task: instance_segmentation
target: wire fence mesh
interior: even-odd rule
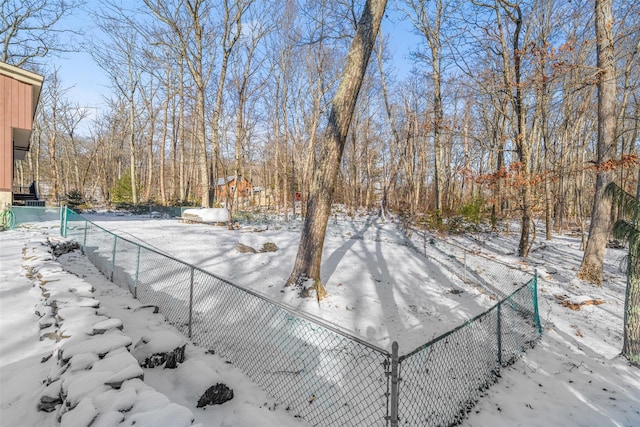
[[[441,336],[400,358],[400,374],[399,409],[401,424],[427,426],[448,426],[458,424],[475,404],[489,386],[497,381],[500,368],[513,363],[529,348],[534,345],[539,335],[538,323],[530,307],[524,312],[519,311],[527,299],[531,307],[534,302],[533,296],[536,286],[535,277],[526,286],[522,287],[492,308],[457,328]]]
[[[62,215],[62,234],[80,242],[87,256],[105,276],[130,290],[142,303],[158,306],[167,319],[199,345],[230,361],[294,413],[313,425],[330,426],[390,426],[405,425],[445,426],[458,424],[487,388],[497,380],[500,368],[514,362],[528,348],[533,345],[541,332],[537,310],[536,278],[500,268],[491,280],[499,283],[494,288],[495,293],[504,296],[494,307],[400,358],[395,344],[392,354],[317,319],[296,311],[170,256],[109,232],[68,209]],[[486,280],[486,276],[473,270],[472,274]],[[522,279],[514,292],[512,282]]]
[[[407,227],[408,232],[405,237],[407,245],[415,251],[431,259],[435,259],[449,270],[455,273],[467,284],[478,287],[493,295],[498,299],[502,299],[506,297],[531,279],[532,273],[527,270],[527,266],[516,261],[509,264],[503,261],[488,257],[477,250],[461,246],[452,242],[439,239],[425,230]]]
[[[60,221],[61,209],[56,207],[52,208],[17,206],[12,206],[11,209],[13,212],[15,220],[15,227],[29,223],[37,223],[53,221]]]

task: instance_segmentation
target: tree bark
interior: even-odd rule
[[[598,91],[598,124],[597,157],[596,164],[597,170],[596,187],[589,230],[589,234],[583,259],[577,277],[593,284],[601,286],[603,278],[603,264],[606,245],[611,224],[611,200],[604,195],[604,189],[612,179],[612,172],[606,168],[606,162],[610,160],[614,151],[616,118],[615,109],[616,86],[613,29],[613,23],[612,0],[596,0],[595,9],[598,77],[597,87]]]
[[[344,149],[346,139],[360,89],[386,6],[387,0],[367,0],[357,26],[356,34],[351,44],[337,90],[332,101],[329,121],[323,143],[321,147],[317,166],[314,171],[303,229],[294,267],[287,285],[296,284],[302,286],[305,279],[311,279],[319,301],[327,294],[320,278],[320,270],[323,246],[338,171]],[[302,295],[309,296],[309,288],[305,288]]]

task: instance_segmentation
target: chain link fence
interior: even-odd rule
[[[532,273],[527,270],[527,266],[516,261],[510,264],[484,255],[479,250],[475,250],[447,241],[442,240],[427,231],[408,227],[408,233],[405,233],[405,243],[413,250],[430,259],[438,262],[449,270],[453,272],[466,283],[477,287],[499,299],[505,298],[531,279]]]
[[[395,342],[391,353],[348,334],[332,325],[267,298],[154,249],[146,247],[105,230],[71,210],[62,212],[62,234],[77,240],[92,263],[107,277],[130,290],[142,303],[158,306],[167,319],[199,345],[230,361],[295,414],[313,425],[326,426],[449,426],[460,422],[486,389],[497,380],[500,368],[512,363],[535,343],[541,332],[537,308],[536,279],[518,272],[510,276],[500,271],[491,282],[501,293],[515,286],[510,281],[523,280],[492,308],[451,331],[400,357]],[[474,271],[472,276],[489,280]]]
[[[57,207],[50,208],[38,207],[12,206],[11,210],[14,216],[15,226],[23,226],[29,223],[35,223],[60,221],[61,217],[61,208]]]

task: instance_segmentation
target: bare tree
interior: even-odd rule
[[[315,289],[318,301],[327,294],[320,278],[320,270],[323,246],[337,176],[348,132],[362,82],[365,75],[369,60],[386,6],[386,0],[367,0],[358,23],[355,36],[351,44],[337,90],[333,98],[328,124],[323,143],[320,150],[317,166],[314,172],[304,225],[294,267],[287,284],[303,286],[303,282],[308,279],[313,280],[313,285],[304,289],[303,294],[308,296],[311,289]]]
[[[50,78],[50,82],[46,87],[44,92],[43,103],[47,105],[49,114],[45,117],[46,123],[46,134],[49,159],[49,164],[51,172],[52,196],[56,202],[60,195],[60,183],[59,164],[57,156],[60,127],[62,103],[62,99],[67,89],[62,88],[62,84],[58,75],[58,70],[54,70]]]
[[[138,203],[137,185],[136,129],[137,103],[136,96],[142,77],[143,70],[139,63],[139,53],[138,44],[140,40],[138,33],[134,29],[122,22],[115,16],[104,16],[98,21],[100,28],[110,37],[111,43],[94,44],[91,49],[91,55],[96,62],[109,76],[114,87],[127,102],[128,108],[128,127],[127,138],[129,145],[129,170],[131,177],[131,187],[132,201],[134,205]]]
[[[446,168],[443,156],[443,130],[444,108],[442,97],[443,73],[443,29],[446,25],[455,6],[453,2],[441,0],[430,1],[426,0],[409,0],[408,4],[410,9],[406,12],[418,32],[425,40],[428,48],[426,52],[418,52],[416,56],[418,60],[427,62],[430,66],[430,71],[433,88],[433,119],[428,127],[433,130],[434,166],[434,179],[435,207],[437,218],[440,219],[443,207],[443,168]]]
[[[59,34],[72,31],[60,27],[59,23],[64,17],[69,15],[83,3],[78,0],[1,0],[0,5],[0,40],[2,44],[2,49],[0,53],[0,61],[8,63],[21,67],[37,58],[42,58],[50,54],[71,51],[71,47],[59,39]]]
[[[605,187],[612,181],[612,173],[607,164],[615,152],[616,102],[616,71],[614,51],[613,26],[613,0],[595,0],[595,14],[597,62],[598,113],[597,156],[595,163],[597,170],[596,187],[594,196],[588,240],[582,262],[577,277],[588,282],[601,286],[603,278],[603,264],[606,245],[611,225],[611,200],[604,195]]]

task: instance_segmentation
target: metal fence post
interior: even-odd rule
[[[533,300],[534,306],[535,320],[539,334],[542,334],[542,329],[539,315],[537,284],[537,276],[538,278],[537,270],[534,271],[533,284]]]
[[[392,344],[391,376],[391,386],[390,419],[390,423],[391,427],[397,427],[398,425],[399,390],[399,365],[398,348],[398,344],[395,340]]]
[[[497,306],[497,336],[498,356],[498,360],[499,366],[502,366],[502,343],[501,320],[501,310],[502,302],[500,302]]]
[[[194,269],[195,268],[191,267],[190,272],[190,290],[189,309],[188,332],[188,337],[191,338],[192,336],[192,328],[193,306],[193,299],[194,277]]]
[[[65,232],[66,227],[65,226],[64,216],[64,212],[62,208],[60,208],[60,235],[64,237],[65,237],[66,231]]]
[[[468,283],[467,278],[467,251],[465,248],[464,253],[464,283],[466,284]]]
[[[114,239],[112,257],[112,264],[111,275],[110,279],[113,283],[114,278],[115,262],[116,255],[117,243],[118,236],[114,234]]]
[[[137,299],[137,290],[139,279],[140,256],[141,249],[140,245],[137,245],[137,246],[136,269],[133,293],[133,297]]]
[[[87,232],[88,224],[88,220],[85,219],[84,235],[83,240],[83,252],[86,245],[87,239]]]

